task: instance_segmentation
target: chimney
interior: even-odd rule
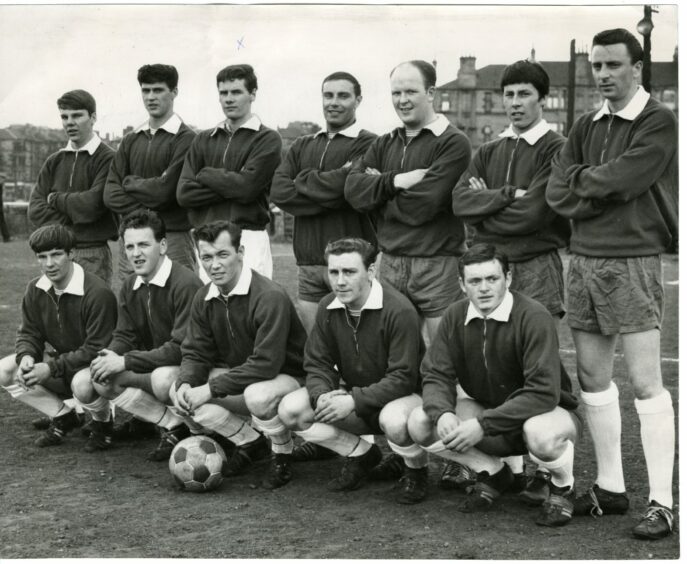
[[[581,51],[576,53],[575,58],[575,84],[588,84],[589,68],[589,62],[588,53],[585,51]]]
[[[472,56],[466,56],[464,57],[460,57],[460,66],[457,76],[459,88],[476,88],[476,57]]]
[[[534,47],[532,47],[530,56],[529,61],[534,63],[535,61],[536,63],[535,51]]]

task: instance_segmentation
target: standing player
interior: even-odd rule
[[[355,77],[345,72],[335,72],[325,78],[322,84],[322,102],[327,131],[301,137],[290,148],[286,157],[275,173],[272,183],[271,200],[283,210],[295,216],[293,234],[293,247],[298,267],[298,308],[300,317],[307,332],[312,329],[319,301],[330,293],[326,264],[322,251],[329,242],[344,237],[360,237],[374,244],[376,239],[370,216],[354,211],[344,197],[344,185],[353,162],[361,159],[375,135],[357,125],[356,111],[362,99],[360,85]]]
[[[138,80],[144,105],[150,118],[123,139],[115,155],[107,180],[104,193],[104,201],[108,208],[122,216],[139,209],[151,209],[158,212],[166,227],[167,256],[176,263],[195,270],[195,255],[186,210],[179,205],[176,199],[176,189],[186,153],[196,134],[174,112],[174,101],[178,93],[178,72],[174,66],[161,64],[143,65],[138,71]],[[120,239],[119,273],[121,281],[127,278],[133,271]]]
[[[635,537],[653,539],[669,535],[672,530],[672,479],[675,445],[674,412],[670,394],[662,385],[660,336],[663,308],[661,253],[669,247],[674,227],[668,219],[676,213],[666,206],[677,189],[677,120],[672,112],[653,98],[640,85],[643,52],[637,39],[624,28],[602,31],[594,37],[591,58],[593,75],[605,102],[600,110],[583,115],[572,127],[568,141],[553,162],[546,198],[554,211],[572,220],[571,250],[573,254],[568,273],[568,320],[577,351],[577,369],[597,463],[597,479],[592,489],[576,501],[575,512],[597,515],[627,512],[629,503],[625,490],[621,452],[621,423],[618,390],[612,379],[616,338],[620,335],[628,376],[633,388],[649,478],[649,507],[640,523],[632,530]]]
[[[96,103],[92,95],[83,90],[73,90],[62,95],[57,101],[63,128],[69,139],[66,147],[48,157],[39,174],[36,185],[31,194],[28,212],[29,221],[37,227],[49,224],[68,225],[73,231],[76,241],[72,259],[86,270],[95,274],[110,285],[112,277],[112,256],[107,242],[116,238],[116,222],[112,214],[104,205],[103,192],[108,172],[114,153],[110,147],[103,143],[93,129],[96,119]]]
[[[105,450],[111,446],[112,424],[109,402],[143,420],[160,426],[162,438],[159,445],[149,456],[149,460],[167,460],[175,444],[190,433],[182,418],[167,408],[170,387],[174,382],[173,374],[163,367],[180,365],[181,359],[181,342],[185,336],[192,299],[202,283],[193,272],[168,258],[165,227],[163,220],[154,211],[142,209],[125,216],[120,227],[120,236],[134,272],[123,283],[120,291],[117,327],[107,348],[103,347],[90,365],[90,370],[79,372],[74,381],[78,393],[77,398],[93,418],[91,437],[86,446],[87,451]]]
[[[28,284],[22,303],[22,321],[17,334],[15,353],[0,360],[0,384],[14,398],[36,409],[51,419],[48,429],[34,442],[37,446],[44,447],[61,444],[66,433],[81,424],[76,414],[63,400],[79,392],[73,381],[76,373],[87,368],[90,362],[108,341],[115,326],[117,315],[116,297],[100,278],[84,270],[71,259],[76,240],[70,229],[61,225],[45,225],[31,234],[28,243],[36,255],[43,275]]]
[[[242,473],[255,461],[268,455],[268,441],[241,416],[251,416],[255,426],[270,438],[273,454],[269,472],[262,484],[271,490],[290,480],[293,443],[290,432],[285,428],[277,414],[278,405],[282,398],[299,387],[304,380],[303,351],[306,335],[290,299],[283,288],[245,265],[240,227],[226,221],[216,221],[193,231],[202,265],[212,282],[199,290],[194,298],[186,337],[182,346],[182,360],[180,369],[173,369],[178,378],[170,393],[177,407],[192,417],[194,422],[216,433],[236,447],[228,462],[225,474],[232,475]]]
[[[374,279],[376,250],[369,242],[354,237],[330,242],[325,251],[332,293],[320,302],[314,327],[308,338],[305,353],[306,385],[285,397],[279,407],[279,416],[287,426],[309,442],[325,447],[347,458],[339,475],[327,484],[331,491],[355,490],[381,460],[380,448],[359,436],[365,434],[385,434],[392,450],[405,459],[403,487],[398,499],[399,503],[415,503],[427,496],[428,456],[409,438],[406,423],[412,410],[422,404],[418,391],[419,364],[424,350],[419,318],[409,300],[385,282],[381,283]]]
[[[246,64],[227,66],[218,73],[217,81],[220,103],[227,119],[212,129],[201,132],[194,140],[186,157],[177,189],[177,197],[180,205],[188,210],[188,217],[193,227],[198,227],[216,220],[230,221],[242,229],[241,240],[245,250],[246,265],[271,279],[272,273],[272,259],[268,234],[265,229],[269,221],[268,208],[268,197],[273,174],[281,159],[281,138],[277,132],[262,125],[257,116],[250,112],[257,93],[257,79],[251,66]]]

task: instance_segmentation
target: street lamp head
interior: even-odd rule
[[[646,16],[638,22],[637,27],[637,32],[643,36],[650,36],[654,27],[650,14],[648,17]]]

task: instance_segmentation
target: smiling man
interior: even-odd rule
[[[281,138],[277,132],[263,125],[251,109],[257,94],[257,80],[253,68],[245,63],[226,67],[219,72],[216,78],[220,104],[227,119],[215,127],[200,133],[194,140],[186,157],[177,189],[178,204],[187,209],[191,226],[198,227],[219,219],[229,221],[242,228],[241,239],[244,247],[246,264],[268,278],[272,277],[272,259],[269,238],[265,228],[269,222],[268,197],[273,175],[281,159]]]
[[[624,28],[602,31],[594,37],[591,52],[592,73],[605,102],[599,111],[587,113],[576,121],[561,152],[554,159],[546,196],[553,210],[572,221],[571,249],[572,255],[568,275],[568,319],[576,349],[578,374],[597,463],[597,477],[592,489],[576,501],[575,513],[595,515],[625,513],[629,506],[623,475],[621,448],[621,422],[618,390],[612,379],[617,338],[620,334],[628,377],[634,392],[649,480],[649,507],[632,534],[641,539],[658,539],[672,532],[672,482],[675,446],[674,409],[669,391],[663,388],[660,339],[664,303],[663,298],[661,255],[674,244],[677,233],[677,185],[678,177],[677,124],[676,116],[641,87],[643,51],[637,39]]]
[[[123,139],[116,152],[107,180],[104,192],[104,201],[106,206],[121,217],[135,210],[146,209],[156,210],[166,225],[167,254],[172,261],[194,270],[196,265],[193,243],[189,232],[190,228],[186,210],[179,205],[176,198],[177,185],[186,154],[196,134],[174,112],[174,102],[178,94],[178,72],[174,66],[162,64],[143,65],[138,71],[138,81],[144,106],[149,116],[148,120]],[[119,276],[122,281],[134,272],[120,239]]]
[[[106,207],[103,201],[103,191],[114,152],[110,147],[103,143],[93,129],[96,119],[96,102],[91,94],[83,90],[73,90],[62,95],[57,101],[61,122],[69,140],[65,148],[49,156],[39,173],[35,188],[31,194],[28,211],[28,219],[36,227],[51,224],[67,225],[71,228],[76,238],[76,245],[73,251],[73,260],[86,270],[95,274],[110,285],[112,277],[112,257],[107,241],[116,238],[116,224],[114,216]]]

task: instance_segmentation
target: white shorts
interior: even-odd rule
[[[243,229],[241,235],[241,245],[244,249],[243,263],[262,275],[271,279],[273,271],[272,258],[269,235],[266,230],[259,231]],[[202,266],[199,270],[200,277],[204,284],[210,283],[210,279]],[[201,264],[199,257],[196,261]]]

